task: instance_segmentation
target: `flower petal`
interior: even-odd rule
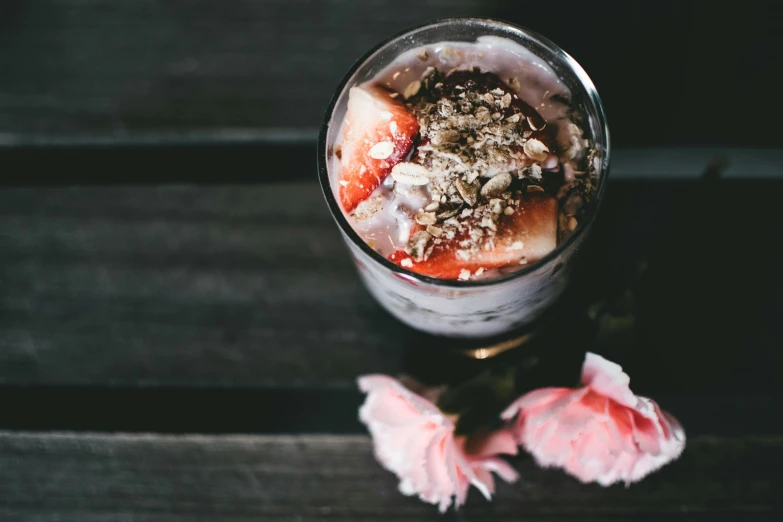
[[[636,403],[636,398],[629,388],[630,381],[630,377],[622,371],[622,367],[596,354],[588,352],[586,355],[582,371],[582,383],[586,386],[629,407],[634,407]]]
[[[478,448],[473,453],[479,456],[489,456],[501,454],[514,455],[518,454],[518,448],[512,431],[507,429],[502,429],[494,432],[485,438]]]
[[[660,409],[654,400],[633,395],[629,387],[630,379],[619,366],[597,355],[587,353],[581,379],[585,386],[574,390],[547,388],[528,393],[513,403],[502,416],[508,420],[516,416],[515,437],[533,456],[538,464],[543,466],[560,467],[583,482],[596,482],[605,486],[618,482],[632,483],[678,457],[685,446],[685,434],[677,419]]]
[[[521,409],[539,406],[543,406],[555,400],[565,394],[573,392],[568,388],[553,388],[545,388],[534,390],[522,396],[511,404],[501,415],[502,419],[509,420],[515,416]]]
[[[501,430],[487,435],[479,453],[467,453],[464,437],[455,437],[455,425],[451,418],[443,414],[427,397],[436,395],[439,390],[420,388],[424,396],[416,394],[396,380],[382,375],[368,375],[358,379],[359,387],[368,394],[359,412],[360,419],[367,427],[373,439],[375,455],[379,462],[399,478],[399,491],[406,495],[417,495],[422,501],[436,505],[442,513],[452,506],[458,507],[465,502],[471,483],[488,499],[494,490],[494,471],[507,480],[516,477],[515,471],[501,460],[494,458],[499,452],[514,454],[517,448],[510,430]]]
[[[514,483],[519,479],[519,475],[513,467],[505,461],[499,458],[489,458],[481,461],[480,465],[482,468],[495,473],[508,483]]]
[[[477,482],[482,484],[483,489],[487,491],[489,496],[484,497],[488,500],[491,500],[491,495],[495,494],[495,484],[494,479],[492,473],[488,469],[481,467],[474,469],[475,477]]]

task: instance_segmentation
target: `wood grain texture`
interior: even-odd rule
[[[397,373],[412,356],[427,358],[432,342],[388,316],[362,288],[336,227],[314,183],[249,186],[85,187],[2,190],[0,199],[0,383],[21,385],[212,386],[352,386],[355,376],[369,372]],[[611,186],[594,235],[595,256],[589,262],[591,299],[606,299],[620,292],[640,267],[646,267],[645,277],[637,284],[634,309],[605,319],[611,324],[635,318],[639,327],[630,338],[605,338],[600,348],[627,367],[640,392],[776,391],[783,373],[779,350],[783,343],[778,323],[783,307],[783,253],[772,239],[783,227],[783,214],[771,212],[778,205],[779,181],[734,182],[708,186],[698,182],[616,183]],[[754,268],[727,278],[729,244],[741,238],[743,263]]]
[[[314,184],[251,187],[81,188],[57,190],[15,190],[3,192],[1,227],[3,278],[0,349],[5,381],[108,383],[125,381],[183,383],[224,382],[228,383],[305,382],[320,374],[345,382],[378,366],[392,368],[399,340],[388,329],[368,327],[392,323],[361,287],[338,232]]]
[[[0,144],[112,142],[250,141],[312,139],[333,89],[353,62],[373,46],[402,29],[431,19],[450,16],[478,16],[504,19],[532,28],[559,44],[582,64],[597,85],[605,103],[616,144],[641,146],[658,145],[779,146],[783,143],[774,123],[783,119],[780,104],[766,103],[763,86],[775,84],[782,49],[775,37],[780,8],[758,0],[745,2],[742,11],[710,3],[663,0],[653,3],[606,4],[561,0],[556,11],[513,0],[231,0],[5,0],[0,7]],[[721,108],[741,100],[751,100],[764,110],[743,110],[742,127],[754,132],[729,132],[733,125]]]
[[[180,520],[254,521],[259,520],[440,520],[435,508],[398,494],[394,477],[377,465],[372,456],[370,441],[363,436],[281,436],[273,437],[143,436],[4,433],[0,434],[0,516],[5,521],[115,521],[158,522]],[[458,518],[499,521],[634,520],[779,520],[783,506],[778,492],[783,484],[777,464],[783,457],[783,438],[724,438],[702,437],[693,439],[680,460],[630,488],[583,485],[557,471],[538,469],[527,456],[514,461],[522,477],[516,485],[500,484],[494,502],[486,503],[474,489]]]
[[[208,143],[167,145],[152,142],[136,146],[118,144],[67,146],[33,146],[0,148],[0,187],[62,187],[76,185],[151,185],[192,183],[207,184],[252,184],[276,182],[313,181],[316,176],[316,145],[314,141],[299,143],[238,143],[226,144]],[[611,179],[635,181],[646,180],[695,180],[700,178],[709,167],[717,168],[724,179],[754,180],[758,179],[783,180],[783,149],[745,149],[725,148],[623,148],[613,150],[611,157]]]

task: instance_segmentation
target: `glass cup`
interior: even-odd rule
[[[609,133],[602,105],[593,83],[575,60],[552,42],[531,31],[495,20],[468,18],[450,18],[436,21],[410,29],[383,42],[363,56],[345,75],[329,105],[321,128],[318,144],[318,166],[320,182],[329,208],[338,225],[367,289],[382,306],[398,319],[419,330],[436,335],[463,338],[491,337],[531,328],[554,305],[567,289],[579,260],[578,253],[587,240],[607,183],[610,147]],[[584,115],[584,136],[593,142],[596,152],[595,162],[598,179],[595,192],[588,204],[577,228],[551,252],[539,260],[514,272],[489,279],[463,281],[438,279],[414,273],[387,260],[365,243],[348,222],[337,200],[330,173],[330,158],[346,113],[349,89],[370,80],[402,53],[413,48],[445,41],[475,42],[478,37],[485,35],[503,37],[518,43],[547,63],[572,93],[571,107]]]

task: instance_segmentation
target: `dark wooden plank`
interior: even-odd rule
[[[592,76],[605,101],[617,144],[774,146],[783,143],[775,125],[783,118],[783,107],[764,98],[765,88],[774,84],[783,49],[775,35],[781,8],[759,0],[746,2],[740,11],[710,3],[671,0],[606,7],[575,0],[562,0],[556,13],[513,0],[458,0],[423,2],[412,0],[240,0],[229,2],[217,0],[4,0],[0,5],[0,137],[2,144],[110,142],[254,141],[312,138],[333,89],[354,60],[384,38],[416,23],[444,16],[483,16],[510,20],[543,33],[575,56]],[[728,118],[723,106],[744,102],[741,118]]]
[[[242,437],[34,434],[0,433],[0,516],[4,520],[68,521],[81,522],[125,520],[156,522],[179,520],[221,520],[238,522],[256,520],[440,520],[434,507],[398,494],[394,477],[379,467],[373,459],[369,440],[363,436],[312,436]],[[459,517],[498,521],[635,520],[780,520],[783,506],[778,492],[783,484],[777,465],[783,457],[783,438],[729,438],[703,437],[691,439],[682,459],[626,490],[622,485],[604,489],[594,485],[583,485],[559,472],[537,469],[528,457],[514,462],[522,477],[516,485],[500,484],[494,502],[487,503],[473,490]]]
[[[0,381],[8,385],[139,386],[288,386],[351,387],[357,374],[377,371],[394,373],[424,358],[438,364],[440,354],[430,349],[432,341],[397,323],[374,303],[360,285],[337,230],[314,183],[254,186],[96,187],[3,190],[0,200]],[[783,214],[771,211],[778,206],[779,181],[727,182],[710,185],[698,182],[613,183],[597,225],[586,300],[610,299],[604,323],[638,324],[629,337],[599,337],[597,347],[627,367],[639,392],[773,391],[783,375],[782,334],[778,324],[783,308],[783,254],[773,239],[783,227]],[[633,310],[612,302],[636,279]],[[587,338],[571,348],[580,352],[595,346]],[[647,267],[639,280],[638,267]]]
[[[98,145],[69,147],[65,146],[29,146],[0,149],[0,165],[4,166],[0,179],[0,186],[40,186],[173,184],[189,183],[210,184],[251,184],[286,181],[313,181],[316,176],[316,146],[314,142],[297,143],[244,143],[222,144],[210,143],[166,145],[152,143],[138,146]],[[698,179],[710,165],[717,167],[725,179],[783,179],[783,149],[695,148],[619,148],[612,152],[611,176],[613,180],[643,180]]]
[[[377,367],[393,367],[399,352],[386,329],[369,327],[390,322],[360,286],[339,235],[314,184],[252,187],[78,188],[55,190],[14,190],[2,192],[0,227],[3,281],[0,349],[4,382],[109,383],[138,382],[256,384],[267,382],[307,383],[324,375],[342,383]]]
[[[25,146],[0,149],[0,162],[4,167],[0,180],[0,187],[58,187],[78,185],[149,185],[194,183],[203,184],[252,184],[285,181],[312,181],[316,179],[316,145],[314,141],[303,143],[199,143],[167,145],[153,143],[137,146],[113,145],[71,146]],[[775,168],[777,158],[766,156],[759,172]],[[687,165],[691,165],[693,161],[700,164],[701,157],[694,157]],[[678,169],[684,177],[690,169]]]
[[[282,386],[239,387],[135,387],[97,386],[17,386],[0,385],[0,402],[3,406],[0,418],[0,430],[125,433],[216,434],[347,434],[366,433],[356,414],[365,397],[357,387],[314,386],[297,388]],[[783,433],[783,420],[778,413],[783,396],[780,392],[727,392],[704,391],[700,393],[651,393],[652,397],[681,421],[690,436],[777,436]],[[666,388],[667,382],[657,382],[658,390]],[[448,367],[449,361],[444,358],[440,362]],[[558,384],[551,380],[543,384]]]

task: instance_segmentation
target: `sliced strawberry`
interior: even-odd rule
[[[557,241],[557,201],[548,194],[543,192],[527,193],[519,199],[519,206],[512,206],[515,211],[510,215],[502,214],[498,224],[498,230],[493,242],[495,247],[490,250],[482,249],[471,254],[467,260],[458,255],[459,243],[468,237],[467,229],[450,240],[442,238],[441,243],[435,245],[429,257],[422,261],[416,262],[403,250],[397,251],[389,257],[392,262],[420,274],[443,279],[458,279],[463,269],[473,274],[480,269],[488,270],[508,266],[518,265],[524,260],[528,263],[536,261],[554,249]]]
[[[377,86],[372,87],[355,87],[350,90],[341,148],[340,200],[346,212],[352,212],[360,202],[368,198],[372,193],[390,173],[394,165],[406,157],[412,147],[414,139],[420,128],[414,115],[410,113],[398,98],[392,98],[390,92]]]

